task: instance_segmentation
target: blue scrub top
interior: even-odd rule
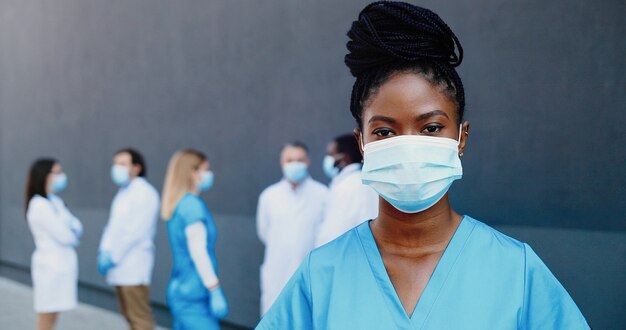
[[[202,199],[194,194],[188,193],[178,203],[172,217],[167,223],[167,227],[173,259],[173,269],[172,274],[167,291],[167,301],[169,306],[175,308],[177,304],[185,302],[196,301],[206,303],[208,298],[208,291],[204,286],[191,258],[187,244],[187,239],[185,235],[185,227],[199,221],[203,222],[206,228],[207,234],[207,249],[216,273],[217,273],[217,264],[215,254],[215,243],[217,236],[217,229],[208,208]]]
[[[436,267],[412,314],[407,315],[389,278],[370,228],[370,222],[365,222],[334,241],[311,252],[291,279],[275,303],[255,329],[589,329],[586,320],[564,288],[529,246],[507,236],[472,218],[465,215]]]

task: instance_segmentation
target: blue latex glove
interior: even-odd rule
[[[99,253],[97,263],[99,273],[103,276],[107,276],[106,275],[111,268],[115,267],[115,264],[112,259],[111,253],[107,251],[103,251]]]
[[[212,313],[216,318],[221,320],[228,314],[229,310],[227,302],[222,290],[220,286],[212,290],[209,290],[209,303],[210,309]]]

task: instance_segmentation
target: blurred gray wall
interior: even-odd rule
[[[86,231],[79,250],[81,283],[107,288],[95,269],[97,246],[115,190],[109,179],[110,158],[116,149],[133,145],[145,154],[148,162],[148,179],[160,190],[168,159],[178,148],[193,147],[207,152],[216,175],[216,185],[205,197],[220,229],[218,245],[221,278],[233,309],[228,321],[250,327],[258,321],[258,270],[264,249],[255,236],[254,215],[258,193],[281,177],[277,158],[280,144],[296,139],[309,143],[312,153],[312,176],[323,181],[321,162],[326,142],[337,134],[351,131],[354,125],[348,109],[352,79],[343,64],[347,30],[366,1],[264,1],[66,0],[46,1],[0,0],[0,262],[28,267],[33,244],[23,216],[23,190],[27,167],[38,156],[53,156],[61,160],[71,181],[62,198],[83,221]],[[458,34],[466,53],[460,70],[467,92],[467,117],[472,123],[469,145],[464,158],[465,178],[453,187],[452,197],[457,209],[532,244],[572,295],[595,329],[626,329],[626,274],[626,175],[625,171],[626,49],[625,1],[442,1],[419,2],[439,13]],[[158,258],[154,275],[152,299],[163,304],[171,261],[165,228],[161,222],[157,236]]]

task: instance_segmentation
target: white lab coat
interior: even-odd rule
[[[261,286],[261,316],[269,309],[289,279],[296,270],[307,254],[314,246],[314,241],[317,229],[323,218],[323,214],[328,192],[326,186],[308,177],[294,190],[289,182],[285,179],[265,189],[259,197],[257,212],[257,231],[259,239],[265,244],[265,252],[260,274]]]
[[[108,284],[114,286],[150,285],[155,253],[154,241],[159,209],[159,195],[156,189],[142,177],[136,177],[125,187],[120,188],[113,200],[111,208],[109,221],[104,230],[100,245],[99,251],[107,251],[111,253],[112,259],[116,266],[108,271],[106,278]]]
[[[77,255],[74,248],[78,245],[82,230],[82,226],[80,222],[66,207],[62,199],[54,195],[49,195],[48,198],[36,195],[29,202],[27,210],[27,221],[35,242],[36,247],[31,260],[31,272],[34,294],[34,308],[36,312],[41,313],[59,312],[73,309],[77,303],[78,264]]]
[[[362,184],[361,175],[361,163],[355,163],[344,167],[338,175],[331,181],[329,197],[323,221],[319,229],[315,244],[316,248],[333,240],[349,230],[367,220],[376,218],[378,214],[379,195],[370,187]]]

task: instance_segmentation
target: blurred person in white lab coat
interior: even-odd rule
[[[318,227],[322,220],[328,193],[327,187],[309,176],[308,169],[310,165],[308,149],[303,143],[295,142],[285,145],[282,149],[280,157],[280,164],[282,168],[283,179],[265,189],[260,195],[257,210],[257,229],[258,237],[265,246],[264,260],[260,271],[261,293],[261,315],[265,314],[306,255],[314,246],[314,241]]]
[[[327,154],[324,159],[323,164],[324,173],[331,179],[329,199],[326,208],[324,218],[317,235],[315,244],[316,248],[333,240],[349,230],[367,220],[376,218],[378,211],[378,194],[370,187],[363,184],[361,179],[362,157],[357,140],[353,134],[346,134],[337,137],[327,145]]]
[[[156,189],[145,179],[146,171],[146,165],[143,156],[136,150],[129,148],[118,151],[114,156],[111,171],[111,178],[119,189],[112,202],[109,220],[104,230],[99,249],[98,258],[98,270],[105,277],[108,284],[114,287],[120,309],[132,330],[154,329],[155,324],[152,316],[149,287],[151,282],[155,251],[154,240],[159,210],[159,195]]]
[[[59,162],[53,159],[39,159],[30,167],[26,189],[26,217],[36,245],[31,262],[31,272],[34,294],[34,308],[38,315],[37,322],[37,329],[42,330],[53,329],[59,312],[70,310],[76,307],[77,303],[78,262],[75,249],[82,234],[82,226],[80,222],[67,208],[61,198],[56,195],[66,188],[68,180]]]

